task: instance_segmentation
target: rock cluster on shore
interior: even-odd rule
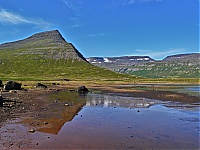
[[[3,98],[0,94],[0,107],[3,107]]]

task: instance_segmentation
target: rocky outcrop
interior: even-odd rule
[[[86,93],[90,91],[84,86],[80,86],[80,88],[79,86],[77,91],[81,93]]]
[[[3,87],[3,83],[1,79],[0,82],[0,87]]]
[[[21,84],[14,81],[7,81],[5,85],[4,86],[4,90],[21,90],[22,88],[21,89]]]
[[[187,54],[180,54],[168,56],[165,59],[161,60],[154,60],[148,56],[134,56],[112,57],[93,57],[87,58],[88,62],[96,66],[109,69],[110,70],[122,73],[132,74],[133,75],[151,78],[157,78],[176,77],[185,78],[198,78],[199,76],[200,57],[200,53],[191,53]]]
[[[3,107],[3,98],[0,94],[0,107]]]
[[[41,83],[39,83],[34,87],[42,89],[46,89],[47,87],[47,86]]]
[[[121,57],[91,57],[87,58],[87,61],[93,64],[100,64],[104,63],[109,64],[107,63],[111,64],[114,63],[112,64],[123,65],[128,65],[141,64],[141,63],[143,64],[147,62],[152,62],[156,61],[148,56],[123,56]]]
[[[167,56],[164,60],[163,58],[163,61],[174,61],[178,60],[176,61],[182,60],[182,61],[186,60],[190,60],[190,61],[194,59],[195,60],[196,60],[200,59],[200,53],[190,53],[188,54],[180,54]]]

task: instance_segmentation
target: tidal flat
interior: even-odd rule
[[[200,104],[199,97],[199,85],[194,85],[174,86],[156,85],[153,90],[151,85],[137,86],[128,84],[128,88],[123,86],[117,86],[117,91],[104,91],[96,89],[90,89],[91,92],[85,94],[64,88],[58,90],[54,90],[55,87],[50,90],[43,91],[31,90],[15,93],[6,93],[2,96],[12,97],[20,101],[19,106],[14,106],[9,109],[10,114],[10,118],[0,121],[1,140],[0,145],[2,149],[89,149],[199,149],[200,122],[199,117]],[[184,102],[180,94],[185,97]],[[120,93],[118,89],[123,89]],[[139,90],[137,95],[135,90]],[[1,108],[5,110],[10,108]],[[130,92],[131,88],[134,92]],[[160,98],[156,95],[160,94]],[[164,96],[163,92],[167,93]],[[169,95],[172,95],[171,100]],[[123,92],[127,90],[129,92]]]

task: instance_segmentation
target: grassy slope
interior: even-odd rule
[[[0,78],[3,80],[13,79],[20,80],[58,80],[62,79],[79,80],[131,80],[133,77],[121,74],[119,74],[109,71],[108,70],[96,67],[86,62],[69,59],[59,59],[45,58],[45,59],[39,55],[26,54],[24,55],[14,55],[11,50],[6,52],[1,50],[0,53]]]
[[[152,67],[151,63],[148,67],[148,65],[140,67],[141,70],[132,72],[129,73],[138,76],[140,76],[150,78],[186,78],[199,78],[200,76],[199,64],[197,63],[192,63],[192,65],[187,65],[190,63],[181,63],[173,61],[165,63],[166,62],[160,63],[155,63]]]
[[[194,79],[190,78],[154,78],[156,79],[148,78],[140,78],[123,74],[119,74],[105,69],[96,67],[86,62],[69,59],[61,59],[57,60],[49,58],[44,59],[39,55],[15,55],[10,51],[4,52],[0,50],[0,80],[9,80],[32,81],[47,81],[67,79],[75,81],[86,81],[100,83],[104,83],[110,81],[113,83],[116,81],[120,81],[130,83],[128,82],[137,83],[139,82],[144,83],[199,83],[199,78]]]
[[[170,83],[199,83],[199,78],[185,78],[175,77],[167,76],[169,77],[145,78],[141,78],[123,74],[119,74],[105,69],[96,67],[86,62],[82,61],[78,61],[70,59],[53,59],[49,57],[44,57],[38,54],[22,54],[24,51],[24,49],[19,49],[15,50],[0,50],[0,80],[9,80],[32,81],[51,81],[67,79],[75,81],[85,81],[103,83],[107,82],[108,83],[117,81],[119,84],[119,81],[130,83]],[[151,73],[150,71],[146,70],[142,73],[146,75]],[[164,70],[160,71],[161,75]],[[134,74],[140,76],[142,74]],[[48,51],[48,47],[47,49],[44,51]],[[199,75],[199,72],[196,73]]]

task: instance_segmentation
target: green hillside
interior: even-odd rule
[[[1,60],[0,69],[0,75],[1,79],[8,79],[29,80],[57,80],[61,79],[78,80],[101,80],[123,80],[129,76],[115,73],[105,69],[100,68],[93,66],[86,62],[81,62],[77,60],[67,59],[61,59],[57,60],[48,58],[44,59],[38,56],[26,55],[16,57],[12,58],[13,56],[7,58],[11,58],[13,59],[8,59],[2,58],[2,52],[0,52],[0,62]]]
[[[153,66],[146,66],[139,68],[140,67],[136,67],[142,70],[131,72],[128,73],[138,76],[150,78],[171,78],[169,77],[178,78],[198,78],[200,77],[200,73],[199,66],[190,66],[177,64],[173,64],[173,66],[167,66],[164,64],[156,64]]]
[[[200,63],[199,58],[200,60],[200,54],[196,53],[192,54],[182,54],[169,56],[163,60],[145,64],[140,66],[132,66],[132,70],[138,70],[136,71],[129,71],[128,73],[139,76],[150,78],[172,78],[170,77],[177,78],[200,78]]]
[[[3,80],[13,79],[20,80],[59,80],[63,79],[74,80],[124,80],[132,78],[132,76],[115,73],[106,69],[96,67],[88,63],[82,55],[75,48],[72,44],[65,41],[57,30],[52,31],[41,33],[36,34],[26,39],[15,42],[7,43],[0,45],[0,79]]]

